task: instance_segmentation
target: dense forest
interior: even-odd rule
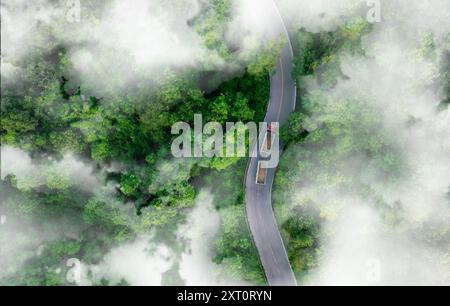
[[[211,261],[233,279],[259,285],[267,284],[246,220],[243,182],[247,158],[195,158],[179,160],[173,158],[170,151],[172,124],[181,121],[193,123],[194,114],[202,112],[204,121],[231,122],[259,122],[263,120],[270,92],[269,80],[284,40],[274,40],[257,48],[258,53],[243,56],[239,47],[227,42],[225,30],[232,19],[232,3],[228,0],[211,0],[188,22],[202,40],[202,45],[218,57],[198,67],[163,69],[157,79],[149,76],[128,84],[118,92],[114,86],[123,82],[123,76],[112,70],[103,73],[117,76],[117,81],[102,88],[102,95],[96,94],[95,85],[77,77],[67,43],[49,39],[67,30],[61,20],[52,26],[42,25],[32,43],[32,51],[13,64],[18,68],[13,82],[2,82],[0,131],[2,152],[24,157],[17,163],[28,163],[32,169],[25,174],[4,172],[9,165],[2,165],[0,185],[0,215],[8,217],[0,229],[0,257],[6,260],[0,273],[0,285],[73,285],[67,280],[68,259],[77,258],[86,265],[98,265],[111,249],[150,233],[168,245],[178,254],[185,249],[176,232],[192,210],[200,190],[208,189],[214,197],[214,207],[221,217],[220,230],[214,238]],[[354,201],[341,195],[365,199],[380,215],[387,232],[411,233],[414,242],[439,248],[440,261],[450,262],[450,227],[444,216],[435,223],[423,218],[409,222],[404,202],[386,197],[386,193],[401,188],[403,181],[414,175],[396,136],[384,125],[382,109],[368,102],[374,97],[357,92],[339,95],[338,84],[351,79],[342,67],[347,57],[372,59],[363,41],[373,30],[373,25],[357,15],[331,31],[314,31],[294,27],[290,33],[295,55],[294,77],[298,87],[297,108],[281,131],[286,146],[275,181],[273,195],[274,207],[291,264],[299,281],[306,280],[309,272],[317,269],[329,235],[324,224],[336,220],[344,201]],[[442,76],[433,85],[444,89],[437,112],[447,111],[450,99],[450,35],[445,43],[428,34],[413,54],[436,63]],[[85,1],[91,9],[83,11],[83,19],[96,23],[105,1]],[[184,284],[176,263],[163,274],[163,285]],[[129,285],[126,279],[98,279],[88,274],[93,285]],[[80,163],[90,168],[89,178],[72,167]],[[235,67],[224,71],[213,65],[214,60]],[[419,118],[409,117],[405,125],[413,127],[421,122]],[[382,186],[373,186],[374,177],[383,182]],[[75,38],[69,45],[82,44]],[[450,206],[450,185],[446,204]]]
[[[294,76],[298,83],[300,94],[298,107],[282,130],[282,136],[287,147],[281,159],[275,182],[273,200],[292,267],[300,282],[308,282],[311,271],[320,270],[319,263],[325,261],[325,246],[330,246],[330,237],[334,237],[339,226],[338,220],[348,214],[347,206],[355,210],[365,202],[380,218],[384,234],[394,236],[407,233],[415,244],[425,244],[425,249],[437,247],[427,255],[426,264],[437,262],[448,267],[450,250],[450,229],[448,221],[448,210],[434,222],[426,217],[425,208],[412,222],[407,212],[411,204],[402,200],[389,199],[389,195],[395,194],[405,181],[412,182],[410,188],[417,188],[425,192],[415,178],[418,165],[416,160],[408,160],[406,152],[407,147],[400,138],[409,136],[400,136],[386,128],[385,110],[377,105],[376,96],[353,87],[342,96],[337,85],[352,81],[342,68],[342,61],[348,59],[359,62],[359,58],[369,61],[373,60],[362,43],[374,28],[364,18],[356,17],[334,31],[314,33],[301,29],[293,34],[293,42],[296,53]],[[450,35],[442,41],[427,32],[413,51],[412,59],[420,62],[423,58],[436,64],[440,71],[439,81],[431,80],[432,86],[443,82],[441,100],[430,109],[438,116],[444,115],[448,108],[449,87],[448,50]],[[409,115],[402,124],[408,129],[420,128],[421,119]],[[450,275],[444,273],[437,283],[447,283]],[[446,209],[444,196],[440,194],[443,200],[444,212],[448,207],[448,195]],[[397,275],[389,275],[394,283]],[[363,227],[355,231],[366,231]],[[402,115],[396,120],[401,122]],[[345,244],[339,246],[345,250]]]
[[[25,250],[2,271],[0,283],[5,284],[50,285],[67,284],[65,262],[70,258],[78,258],[88,264],[97,264],[111,248],[151,231],[177,246],[175,232],[192,207],[198,190],[209,187],[218,194],[217,209],[223,212],[223,233],[217,238],[215,262],[224,263],[235,276],[261,283],[265,280],[245,221],[242,182],[245,161],[241,158],[210,158],[174,160],[170,154],[171,126],[180,121],[191,123],[195,113],[202,113],[205,120],[223,123],[227,121],[262,121],[269,94],[269,76],[273,69],[280,44],[274,43],[256,58],[249,59],[238,72],[223,78],[218,71],[204,69],[177,72],[167,69],[158,84],[146,85],[146,79],[121,93],[92,96],[88,83],[86,90],[71,72],[73,67],[64,45],[44,44],[37,38],[33,54],[14,64],[21,68],[19,79],[2,87],[1,128],[2,147],[19,148],[32,157],[39,170],[20,178],[13,173],[2,173],[1,188],[2,215],[7,215],[9,220],[1,230],[2,253],[8,255],[8,242],[11,234]],[[207,48],[219,50],[219,54],[227,61],[237,61],[235,53],[239,52],[224,43],[222,30],[230,18],[230,2],[222,0],[213,1],[191,23],[202,37]],[[68,153],[93,167],[99,182],[95,188],[88,188],[63,165]],[[24,264],[18,271],[13,262]],[[38,243],[40,247],[39,255],[34,254]],[[41,244],[42,237],[47,237],[45,243]],[[100,281],[109,285],[108,280]],[[51,28],[46,31],[58,31]]]

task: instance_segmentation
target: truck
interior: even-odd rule
[[[278,130],[278,126],[279,125],[271,123],[273,124],[269,124],[267,130],[265,131],[264,138],[260,152],[266,155],[270,155],[272,147],[275,140],[276,134]],[[256,177],[256,184],[259,185],[265,185],[266,183],[267,172],[267,168],[263,167],[263,162],[259,160],[258,165]]]
[[[262,161],[259,161],[258,164],[257,172],[256,177],[256,184],[259,185],[265,185],[266,183],[267,172],[267,168],[262,167]]]
[[[277,126],[274,124],[269,124],[264,136],[264,140],[260,151],[261,152],[267,155],[269,155],[271,151],[275,138],[275,134],[277,133]]]

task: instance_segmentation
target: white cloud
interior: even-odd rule
[[[218,267],[212,261],[212,247],[213,239],[219,230],[221,221],[220,216],[213,206],[213,197],[209,191],[203,191],[197,196],[196,205],[194,209],[188,216],[187,223],[180,227],[178,231],[178,237],[187,241],[189,246],[186,251],[181,254],[180,267],[180,277],[185,280],[186,285],[209,285],[218,284],[217,275],[214,275]]]
[[[124,279],[130,284],[136,286],[156,286],[161,285],[162,274],[170,268],[173,262],[173,253],[168,247],[162,244],[155,247],[154,244],[150,243],[151,237],[141,238],[133,242],[122,245],[110,251],[99,265],[93,266],[84,266],[85,271],[90,270],[93,275],[93,279],[97,281],[104,278],[117,282]],[[80,284],[84,285],[90,283],[85,278]]]
[[[444,258],[442,252],[428,247],[420,242],[415,241],[410,237],[411,233],[402,229],[394,231],[387,228],[379,218],[377,212],[371,208],[362,200],[346,205],[336,221],[327,225],[327,230],[332,232],[323,250],[324,255],[316,272],[312,274],[308,284],[331,285],[413,285],[430,284],[439,285],[448,282],[449,273],[444,263],[435,259]]]
[[[29,47],[34,43],[37,37],[35,37],[38,26],[45,26],[51,24],[56,16],[60,15],[64,12],[60,7],[54,6],[47,0],[39,0],[31,2],[25,0],[5,1],[1,0],[1,19],[2,23],[1,32],[1,49],[2,57],[17,59],[23,56],[29,51]]]
[[[4,179],[7,175],[12,174],[16,176],[19,189],[26,189],[33,188],[49,182],[52,178],[57,177],[63,179],[68,182],[73,183],[87,190],[91,190],[101,185],[100,178],[95,175],[93,166],[85,163],[78,159],[72,154],[65,155],[63,159],[58,161],[51,159],[43,160],[39,162],[32,159],[25,151],[8,146],[1,146],[1,178]]]
[[[83,89],[97,94],[116,93],[139,81],[145,81],[151,87],[151,81],[160,80],[167,68],[176,69],[194,67],[207,63],[215,52],[205,48],[196,30],[188,25],[190,19],[200,12],[200,0],[173,0],[167,1],[149,0],[98,2],[95,17],[90,3],[81,1],[81,22],[70,22],[67,16],[69,8],[63,3],[41,0],[32,3],[23,0],[12,3],[2,3],[2,62],[4,66],[14,65],[25,56],[36,52],[39,46],[49,47],[59,44],[65,45],[74,65],[75,71],[83,83]],[[2,73],[2,77],[6,79],[12,74]],[[213,64],[221,65],[219,61]]]
[[[342,70],[350,79],[339,83],[329,96],[337,98],[358,94],[372,97],[367,101],[374,107],[383,110],[382,124],[395,136],[407,162],[413,170],[412,176],[400,184],[399,189],[386,191],[383,182],[371,177],[364,178],[389,202],[401,201],[404,205],[406,226],[413,231],[419,231],[421,222],[448,224],[449,208],[444,196],[450,185],[450,113],[448,109],[439,113],[434,110],[443,96],[433,82],[440,77],[437,63],[421,57],[417,50],[425,32],[433,32],[441,45],[450,29],[449,0],[412,1],[399,0],[395,1],[381,1],[383,22],[374,25],[374,32],[365,39],[365,49],[368,53],[368,59],[349,57],[343,59]],[[177,68],[194,67],[201,64],[210,52],[203,47],[199,37],[186,23],[198,12],[200,2],[196,0],[184,0],[182,8],[178,11],[179,2],[145,1],[117,1],[108,4],[98,20],[84,20],[79,24],[64,24],[64,30],[56,34],[56,39],[67,44],[77,72],[85,83],[91,83],[98,92],[109,91],[108,86],[121,89],[141,78],[159,78],[163,67],[169,66]],[[377,212],[368,207],[367,201],[351,194],[334,194],[333,202],[345,203],[337,219],[324,225],[324,230],[331,235],[324,247],[319,269],[311,275],[310,282],[317,284],[400,284],[441,283],[446,281],[449,262],[443,260],[442,250],[415,243],[411,233],[401,228],[388,234]],[[32,44],[56,43],[43,34],[42,27],[64,21],[65,9],[43,0],[32,2],[22,0],[12,3],[2,2],[2,78],[13,75],[16,61],[30,52]],[[211,242],[218,228],[219,217],[212,207],[210,194],[202,193],[186,225],[180,229],[180,237],[189,241],[189,251],[181,254],[180,273],[188,284],[225,284],[234,282],[222,277],[211,260]],[[127,279],[133,285],[159,285],[163,273],[169,269],[175,261],[175,254],[164,244],[157,245],[153,252],[149,252],[148,238],[142,238],[133,243],[123,245],[111,251],[100,265],[92,268],[96,275]],[[351,0],[278,0],[279,8],[294,28],[303,27],[313,32],[333,30],[365,7],[365,1]],[[246,48],[267,37],[273,31],[270,21],[274,16],[267,10],[272,3],[267,0],[244,0],[235,5],[235,19],[227,33],[229,39]],[[2,178],[11,171],[18,176],[19,185],[34,173],[42,171],[24,152],[2,146]],[[57,165],[89,186],[95,186],[97,180],[91,175],[92,169],[69,155]],[[313,185],[299,190],[313,195],[321,187]],[[379,262],[379,280],[369,275]],[[412,116],[420,121],[406,129],[406,122]],[[317,193],[317,203],[327,203],[326,195]]]
[[[176,262],[179,267],[179,275],[184,280],[186,285],[220,285],[243,284],[238,280],[231,280],[224,273],[221,267],[212,262],[214,239],[220,228],[221,221],[220,216],[213,206],[213,197],[209,191],[203,190],[198,194],[193,210],[188,214],[186,223],[177,230],[177,243],[186,244],[186,249],[177,255],[167,242],[154,242],[154,235],[139,239],[133,242],[122,245],[110,251],[99,265],[85,266],[85,271],[91,270],[96,281],[104,277],[118,282],[123,278],[132,285],[161,285],[162,277]],[[85,279],[79,284],[87,284],[90,282]]]
[[[101,96],[122,92],[137,84],[141,83],[150,88],[163,78],[166,70],[170,68],[176,71],[191,68],[202,68],[233,71],[239,68],[239,63],[226,62],[216,51],[205,47],[201,38],[194,27],[190,26],[192,19],[200,13],[201,8],[208,5],[208,1],[196,0],[168,0],[102,1],[94,5],[89,1],[81,1],[81,22],[70,22],[67,16],[69,8],[65,4],[46,0],[40,0],[32,3],[21,0],[13,3],[2,3],[2,64],[5,68],[2,77],[5,81],[14,76],[11,67],[20,66],[20,61],[25,55],[34,54],[41,47],[47,48],[61,44],[66,48],[74,69],[73,74],[69,77],[78,76],[82,84],[81,89],[87,93]],[[232,20],[225,30],[227,43],[239,47],[241,57],[237,61],[245,61],[261,48],[264,41],[273,38],[274,33],[280,33],[278,16],[272,0],[243,0],[232,2]]]
[[[195,67],[203,62],[207,51],[203,46],[200,38],[193,28],[188,26],[188,21],[199,12],[199,0],[167,1],[169,2],[137,0],[138,1],[113,1],[104,11],[97,23],[91,23],[82,21],[79,26],[75,25],[74,34],[83,47],[73,47],[70,51],[75,68],[81,75],[82,79],[86,85],[92,83],[96,85],[96,90],[111,87],[122,89],[142,79],[157,80],[163,76],[164,69]],[[70,34],[62,39],[70,39]]]
[[[449,235],[450,208],[446,197],[450,186],[450,110],[436,111],[444,96],[436,81],[441,78],[438,58],[448,46],[443,42],[450,28],[437,25],[448,23],[449,1],[435,1],[423,2],[399,1],[382,1],[383,21],[375,25],[372,33],[364,39],[365,58],[347,55],[342,57],[341,69],[348,78],[340,81],[334,89],[325,92],[330,99],[322,103],[337,103],[350,97],[358,97],[379,113],[379,119],[411,172],[393,187],[381,178],[365,172],[373,161],[370,157],[352,156],[338,161],[349,179],[368,185],[388,203],[401,203],[403,221],[398,227],[391,228],[381,220],[379,211],[372,208],[373,204],[369,198],[362,198],[352,191],[333,190],[327,194],[318,182],[309,182],[292,192],[312,198],[316,204],[336,213],[336,220],[326,221],[323,225],[323,232],[327,238],[322,245],[319,266],[310,276],[308,283],[321,285],[366,284],[393,285],[406,284],[449,284],[450,280],[448,253],[450,246],[441,241],[441,245],[428,244],[424,235]],[[427,57],[421,52],[424,36],[431,31],[436,37],[435,57]],[[326,164],[315,168],[315,176],[329,175]],[[311,118],[320,118],[321,114],[318,110]],[[412,117],[416,120],[414,124],[409,124]],[[332,22],[321,26],[332,26]],[[310,84],[310,90],[316,88]],[[298,146],[290,150],[299,150]]]
[[[213,205],[213,196],[208,190],[202,190],[197,198],[195,208],[188,217],[187,223],[178,229],[178,237],[188,242],[187,250],[181,254],[181,258],[179,263],[180,267],[179,271],[181,278],[185,280],[186,285],[190,286],[213,285],[245,285],[245,283],[239,280],[229,278],[226,274],[221,266],[214,263],[212,261],[214,255],[213,250],[214,237],[219,233],[221,222],[220,214],[215,209]]]
[[[6,266],[1,269],[0,278],[17,272],[25,261],[34,256],[39,256],[39,252],[46,243],[64,238],[77,239],[82,228],[78,218],[73,218],[69,215],[59,217],[49,216],[34,216],[28,219],[27,215],[28,209],[33,209],[34,202],[30,199],[28,203],[18,203],[16,198],[10,198],[2,194],[0,201],[0,214],[7,216],[5,224],[1,225],[0,238],[0,259]],[[45,160],[40,163],[34,160],[25,151],[4,145],[1,148],[1,179],[4,179],[7,175],[12,174],[16,175],[18,188],[22,190],[27,190],[31,188],[36,188],[44,184],[52,185],[52,181],[58,183],[62,181],[72,184],[76,184],[80,187],[90,191],[101,185],[99,179],[94,173],[93,167],[82,162],[71,155],[67,155],[60,161]],[[13,206],[22,204],[22,208],[18,209],[22,215],[9,211]],[[57,231],[48,231],[47,228],[58,228]]]
[[[286,20],[290,22],[294,28],[299,28],[303,27],[308,31],[315,32],[335,30],[338,26],[344,23],[350,17],[355,15],[360,12],[359,8],[366,4],[366,0],[335,0],[331,1],[327,0],[278,0],[277,3]]]

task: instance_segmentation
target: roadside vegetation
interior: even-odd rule
[[[15,64],[20,67],[18,79],[12,84],[2,87],[1,104],[1,133],[2,146],[19,149],[27,153],[41,170],[30,173],[24,178],[5,172],[1,181],[1,212],[8,215],[8,221],[0,233],[0,241],[10,241],[12,234],[24,250],[18,261],[24,263],[21,269],[6,263],[0,279],[1,284],[48,285],[66,284],[66,261],[70,258],[77,258],[87,264],[98,264],[111,248],[152,231],[177,246],[175,232],[193,206],[196,195],[200,188],[215,185],[217,207],[223,218],[222,230],[217,239],[215,262],[225,265],[232,275],[263,284],[263,275],[245,220],[242,184],[245,159],[205,158],[178,161],[172,158],[170,151],[172,124],[179,121],[192,123],[195,112],[203,114],[204,120],[221,122],[259,121],[263,118],[269,95],[268,75],[273,69],[278,53],[279,43],[267,49],[265,55],[237,65],[245,65],[241,70],[223,80],[219,73],[206,67],[199,70],[172,71],[167,68],[158,84],[147,84],[144,79],[123,92],[105,96],[88,95],[77,78],[72,75],[73,67],[64,45],[44,44],[37,39],[37,44],[28,57]],[[210,3],[192,23],[208,48],[215,49],[226,62],[236,61],[236,51],[224,43],[222,31],[230,17],[230,1],[217,0]],[[56,166],[69,155],[92,167],[99,186],[88,186],[63,167]],[[1,253],[8,255],[14,248],[3,243]],[[176,271],[168,275],[169,279],[178,279]],[[205,75],[214,82],[204,84]],[[112,284],[107,279],[101,284]],[[56,27],[47,31],[58,31]]]
[[[94,85],[84,83],[73,73],[75,69],[66,46],[44,38],[64,30],[62,25],[46,26],[35,40],[29,54],[13,64],[18,68],[14,82],[1,85],[1,146],[30,158],[30,162],[18,161],[33,168],[26,173],[0,173],[0,216],[7,215],[7,222],[0,227],[0,258],[7,258],[0,272],[0,285],[71,285],[66,276],[70,268],[66,265],[69,258],[76,258],[88,265],[98,265],[114,247],[151,233],[181,254],[185,247],[177,238],[177,231],[192,210],[200,190],[210,190],[214,198],[214,205],[221,218],[220,229],[213,243],[211,260],[233,279],[266,286],[266,279],[246,220],[243,182],[247,158],[220,158],[174,159],[170,152],[172,124],[181,121],[193,124],[194,114],[201,113],[204,121],[231,122],[259,122],[263,120],[270,94],[269,76],[273,71],[283,40],[272,41],[257,55],[241,58],[239,48],[226,42],[224,29],[231,20],[231,0],[210,0],[188,24],[199,34],[203,44],[217,56],[209,61],[240,68],[224,72],[212,64],[194,68],[162,70],[157,81],[144,78],[117,92],[112,84],[103,88],[105,95],[92,95]],[[333,200],[334,195],[349,192],[370,202],[389,229],[402,223],[401,203],[390,203],[360,177],[364,174],[383,177],[384,187],[394,189],[404,177],[408,167],[395,143],[395,138],[383,125],[379,109],[370,107],[370,96],[350,96],[336,100],[330,93],[340,81],[348,79],[341,67],[342,55],[365,57],[363,39],[373,28],[364,18],[356,17],[334,31],[313,33],[300,28],[292,33],[295,61],[293,76],[298,86],[298,107],[280,131],[287,148],[282,155],[273,190],[274,208],[292,267],[300,283],[317,267],[326,237],[323,230],[324,221],[335,220],[342,203]],[[436,227],[418,223],[426,243],[448,246],[448,224]],[[163,285],[183,284],[176,261],[163,276]],[[103,2],[86,1],[90,20],[96,20],[102,12]],[[126,280],[92,279],[94,285],[129,285]],[[442,58],[444,73],[450,85],[450,56],[448,51]],[[423,54],[433,54],[434,40],[432,36],[424,38]],[[446,85],[441,106],[444,110],[450,102],[450,86]],[[89,179],[71,166],[79,162],[89,169]],[[348,173],[349,164],[360,169],[356,175]],[[310,189],[310,185],[321,186],[320,190]],[[121,76],[117,74],[117,83],[121,83]]]
[[[365,58],[366,54],[362,42],[363,37],[370,32],[372,27],[365,19],[357,17],[332,32],[309,33],[302,28],[293,33],[293,42],[296,56],[294,74],[300,94],[297,101],[298,109],[291,115],[288,123],[282,127],[282,136],[287,146],[282,156],[274,185],[274,202],[276,213],[288,251],[290,262],[299,281],[304,283],[311,272],[320,268],[318,264],[324,251],[322,247],[328,243],[329,228],[323,228],[324,224],[335,221],[341,213],[340,209],[355,200],[351,197],[363,199],[378,211],[386,227],[394,233],[398,228],[414,226],[404,224],[402,203],[390,203],[371,183],[371,178],[379,178],[382,182],[382,190],[394,193],[400,182],[405,181],[410,165],[405,161],[404,154],[399,148],[395,134],[386,129],[383,119],[383,110],[372,106],[370,93],[363,94],[355,92],[344,97],[331,94],[339,82],[344,82],[349,79],[341,69],[342,57],[349,56]],[[422,241],[424,235],[436,235],[435,243],[443,239],[442,233],[448,231],[448,226],[428,228],[428,234],[422,233],[416,235],[417,241]],[[433,56],[435,46],[432,35],[424,39],[423,48],[417,51],[427,56]],[[446,85],[447,97],[441,103],[444,110],[450,94]],[[342,202],[343,195],[353,195]],[[408,124],[415,124],[412,117]]]
[[[330,170],[338,167],[332,163],[338,160],[344,155],[368,149],[376,151],[381,144],[376,148],[367,148],[370,142],[365,139],[376,126],[372,126],[373,118],[377,116],[351,100],[343,102],[345,105],[330,104],[324,108],[322,101],[327,99],[327,93],[339,80],[345,77],[340,69],[340,56],[345,53],[365,55],[361,43],[362,37],[370,31],[371,25],[364,19],[358,17],[332,32],[313,33],[300,29],[293,33],[293,41],[295,57],[293,76],[300,92],[297,111],[292,113],[287,124],[282,127],[281,133],[287,148],[281,159],[274,186],[274,205],[293,270],[300,280],[312,269],[316,267],[320,243],[320,232],[321,218],[326,216],[326,212],[322,211],[301,192],[302,181],[308,182],[312,179],[323,179],[325,186],[334,186],[341,183],[342,175],[336,171],[332,176],[314,178],[316,169],[323,164],[329,165]],[[319,112],[318,107],[322,108],[323,117],[320,127],[312,132],[306,131],[307,121],[312,112]],[[316,79],[319,85],[315,92],[307,91],[305,84],[306,79]],[[359,119],[368,117],[367,127]],[[299,190],[294,195],[286,190]],[[336,144],[335,138],[341,139]]]

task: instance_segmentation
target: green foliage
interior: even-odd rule
[[[304,276],[309,270],[315,267],[317,263],[316,254],[316,249],[319,244],[319,228],[314,219],[306,217],[300,216],[296,214],[285,222],[282,226],[282,232],[288,247],[288,256],[293,269],[297,276],[300,277]]]
[[[131,174],[123,174],[122,177],[120,184],[120,189],[123,194],[127,196],[130,196],[135,195],[141,183],[140,179],[135,175]]]
[[[8,185],[12,187],[17,188],[17,177],[13,174],[9,174],[5,176],[4,180],[6,183]]]
[[[231,21],[231,16],[232,2],[229,0],[212,0],[204,10],[203,14],[200,14],[194,21],[194,27],[200,35],[205,46],[210,49],[216,51],[220,58],[226,60],[230,59],[231,55],[230,47],[226,43],[225,36],[226,26],[229,21]]]
[[[280,39],[272,41],[259,52],[251,58],[248,68],[248,73],[255,76],[258,78],[263,78],[274,73],[276,67],[276,63],[281,53],[282,48],[286,45],[286,39]]]
[[[109,214],[109,210],[104,202],[102,202],[94,200],[90,200],[86,205],[84,209],[83,215],[84,219],[87,224],[94,224],[98,222],[107,221]]]
[[[291,264],[298,278],[304,277],[307,271],[315,267],[320,246],[319,227],[322,220],[333,220],[343,204],[333,197],[334,193],[342,194],[347,192],[360,197],[377,208],[386,224],[394,225],[401,222],[401,212],[397,206],[387,202],[377,194],[365,180],[364,175],[382,178],[385,188],[395,188],[407,165],[402,163],[401,154],[393,144],[393,140],[385,130],[381,121],[382,115],[378,109],[371,107],[370,97],[356,94],[349,97],[330,95],[329,90],[334,87],[339,79],[345,78],[340,69],[340,54],[364,55],[361,39],[371,28],[365,20],[358,18],[349,22],[334,32],[309,33],[304,30],[298,31],[294,40],[298,51],[295,58],[295,66],[293,74],[300,86],[300,110],[290,116],[289,121],[281,128],[281,137],[288,146],[281,159],[275,182],[274,195],[275,209],[279,220],[287,220],[282,224],[283,234]],[[319,85],[316,90],[305,91],[301,81],[307,76],[313,77]],[[317,188],[305,188],[312,185]]]
[[[295,112],[290,115],[287,123],[281,127],[281,138],[284,143],[287,144],[294,141],[299,141],[303,139],[307,134],[303,126],[305,118],[305,114],[299,112]]]
[[[224,170],[220,170],[212,171],[203,177],[203,185],[200,185],[211,190],[212,194],[221,196],[215,197],[214,202],[216,208],[221,209],[230,206],[239,205],[243,202],[244,194],[244,190],[242,178],[244,177],[247,164],[247,159],[240,159],[240,161]]]
[[[255,111],[250,108],[248,98],[243,95],[241,92],[237,93],[234,102],[233,110],[231,115],[239,121],[245,122],[249,122],[255,115]]]
[[[225,209],[221,210],[223,225],[222,233],[218,238],[216,242],[216,255],[213,262],[224,265],[231,275],[236,278],[246,280],[261,285],[265,283],[265,278],[259,258],[246,222],[245,210],[243,206],[232,206]]]
[[[81,242],[77,241],[59,241],[54,243],[53,243],[48,246],[48,251],[51,255],[51,256],[56,258],[57,259],[63,258],[72,257],[76,256],[79,252],[81,248]]]
[[[244,205],[244,188],[242,180],[247,164],[247,159],[241,159],[240,161],[224,170],[218,171],[212,171],[205,175],[199,187],[209,189],[214,196],[214,205],[218,210],[222,218],[222,229],[216,238],[214,262],[222,265],[226,272],[239,279],[244,279],[257,284],[266,284],[264,273],[260,264],[257,251],[247,224]]]
[[[246,72],[243,76],[235,78],[223,83],[213,92],[206,95],[198,89],[192,89],[186,90],[183,94],[183,103],[175,104],[170,108],[170,125],[176,122],[186,122],[193,123],[194,114],[202,114],[204,123],[213,121],[221,123],[243,121],[244,123],[250,121],[261,121],[264,117],[266,105],[269,99],[269,82],[267,78],[259,78]]]
[[[301,86],[301,77],[316,73],[319,79],[322,79],[325,84],[332,86],[337,78],[341,76],[339,65],[339,53],[364,54],[364,50],[362,47],[361,40],[364,35],[368,34],[371,29],[370,24],[363,18],[357,17],[339,28],[333,32],[324,32],[314,33],[301,29],[297,32],[294,38],[294,43],[296,52],[293,75],[297,81],[299,86]],[[324,65],[331,66],[335,69],[319,69]]]
[[[52,239],[42,242],[43,252],[38,256],[31,251],[20,270],[8,270],[9,277],[0,281],[7,284],[47,285],[65,285],[65,259],[75,257],[89,264],[97,264],[112,247],[150,231],[173,232],[193,205],[196,194],[194,186],[202,176],[214,173],[216,182],[221,182],[222,173],[231,183],[216,184],[217,192],[227,192],[217,207],[232,206],[243,200],[242,186],[234,184],[243,180],[243,159],[206,158],[189,161],[176,161],[170,156],[171,126],[178,121],[192,122],[195,113],[202,113],[205,121],[232,122],[262,121],[269,98],[269,86],[268,73],[272,72],[281,45],[276,41],[250,62],[249,67],[206,93],[200,89],[199,76],[211,72],[211,67],[204,67],[199,71],[164,71],[160,81],[155,84],[142,80],[122,91],[124,79],[119,75],[101,90],[103,96],[94,96],[94,83],[82,82],[73,75],[73,64],[64,47],[41,41],[33,46],[33,53],[14,64],[19,67],[17,81],[2,88],[0,137],[3,145],[13,146],[29,153],[38,169],[21,178],[9,173],[0,183],[2,194],[1,205],[23,224],[32,225],[32,220],[45,220],[36,227],[39,233]],[[216,51],[214,61],[235,61],[233,47],[225,43],[225,26],[231,19],[231,0],[215,0],[201,8],[201,13],[190,22],[199,34],[206,47]],[[249,279],[264,279],[245,222],[240,233],[235,233],[243,242],[242,248],[234,247],[222,260],[248,266]],[[64,169],[55,167],[56,162],[69,154],[90,165],[101,186],[86,186],[89,182],[79,182]],[[22,239],[32,246],[36,236],[27,232]],[[96,18],[97,11],[85,10],[86,18]],[[116,67],[111,67],[110,74],[117,74]],[[109,285],[109,280],[102,280],[98,284]],[[65,31],[63,27],[47,31]],[[169,280],[178,276],[167,274]],[[240,221],[246,221],[241,211]]]
[[[228,101],[226,96],[222,95],[221,95],[214,99],[210,105],[210,118],[209,116],[210,121],[218,122],[224,125],[227,120],[229,117],[228,112],[229,114],[229,101]]]
[[[357,163],[361,167],[360,171],[383,177],[383,181],[391,187],[395,186],[402,174],[405,167],[389,136],[384,131],[381,120],[377,110],[370,107],[362,100],[358,100],[354,98],[342,99],[336,101],[320,92],[314,92],[304,97],[303,107],[308,112],[315,113],[313,118],[303,118],[303,124],[298,124],[299,128],[291,129],[294,136],[296,129],[301,136],[301,144],[296,145],[297,150],[288,150],[282,158],[276,185],[284,190],[293,188],[307,181],[314,182],[323,187],[324,192],[335,189],[343,190],[348,189],[358,192],[364,190],[362,182],[347,175],[346,170],[351,162],[358,155],[362,160],[366,155],[371,157],[371,163]],[[276,197],[280,196],[282,202],[283,192],[276,191]],[[303,129],[309,130],[309,134],[303,134]],[[294,168],[291,160],[296,160]],[[290,123],[289,127],[295,123]]]

